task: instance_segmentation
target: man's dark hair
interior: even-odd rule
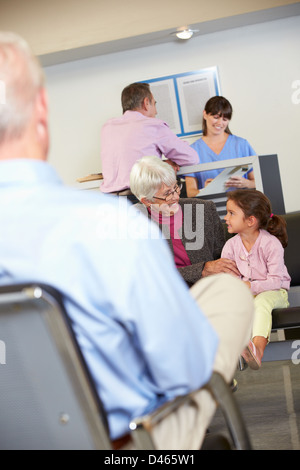
[[[122,108],[124,113],[128,110],[132,110],[139,109],[142,107],[144,99],[148,97],[151,102],[152,100],[152,94],[150,90],[150,87],[148,83],[132,83],[123,89],[121,97]]]

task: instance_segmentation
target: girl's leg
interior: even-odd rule
[[[251,341],[243,354],[244,359],[248,362],[250,367],[254,369],[258,369],[261,363],[265,349],[270,339],[272,324],[272,310],[275,308],[284,308],[288,307],[288,295],[286,289],[279,289],[281,290],[263,292],[257,295],[254,299],[255,310],[252,334],[252,345]]]
[[[270,338],[271,331],[272,325],[272,310],[276,308],[286,308],[289,306],[288,299],[288,295],[286,289],[279,289],[281,290],[263,292],[257,295],[254,299],[255,310],[252,335],[253,340],[257,337],[265,338],[266,342],[262,342],[262,344],[269,342]],[[259,339],[256,341],[260,341]]]

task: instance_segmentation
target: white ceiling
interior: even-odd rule
[[[99,43],[71,49],[66,51],[59,51],[52,53],[40,55],[40,60],[44,66],[56,64],[95,56],[127,50],[161,44],[173,41],[181,41],[174,34],[175,28],[170,28],[165,30],[150,32],[150,33]],[[294,4],[273,8],[207,21],[187,25],[192,29],[199,30],[193,35],[195,36],[207,34],[243,26],[255,24],[300,15],[300,2]]]
[[[33,50],[39,57],[44,66],[57,64],[80,59],[175,41],[179,41],[173,33],[179,28],[185,26],[198,30],[197,36],[238,27],[276,20],[292,16],[300,15],[300,3],[293,0],[217,0],[211,2],[204,0],[152,0],[147,2],[139,0],[62,0],[0,0],[0,29],[5,30],[12,30],[22,35],[30,44]]]

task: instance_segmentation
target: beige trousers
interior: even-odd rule
[[[226,381],[230,383],[237,368],[238,359],[244,348],[248,343],[251,334],[254,311],[253,297],[249,289],[238,279],[228,274],[218,274],[201,279],[191,289],[191,293],[219,335],[219,345],[215,360],[214,370],[222,374]],[[152,435],[153,440],[158,450],[195,450],[200,449],[204,436],[216,409],[216,404],[207,391],[196,392],[194,404],[183,406],[154,428]]]

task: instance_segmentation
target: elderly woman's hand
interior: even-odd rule
[[[237,277],[240,277],[240,273],[236,266],[236,265],[235,261],[228,259],[224,258],[220,258],[220,259],[213,261],[209,261],[205,263],[202,273],[202,277],[204,277],[215,274],[222,273],[228,273],[233,275]]]

